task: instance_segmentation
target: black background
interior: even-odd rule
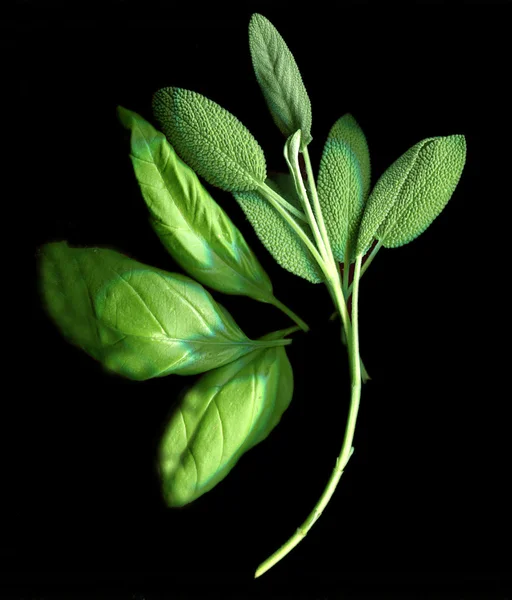
[[[16,78],[7,95],[21,108],[14,140],[20,143],[18,158],[6,164],[17,225],[5,224],[6,236],[23,232],[16,250],[24,287],[12,298],[14,342],[4,378],[0,561],[2,598],[92,594],[99,597],[153,598],[279,596],[347,599],[366,592],[457,597],[506,597],[510,576],[510,463],[506,271],[507,215],[510,153],[508,149],[510,56],[510,11],[495,5],[411,4],[384,10],[373,5],[246,3],[237,8],[166,3],[165,10],[150,4],[106,3],[104,13],[35,10],[33,3],[21,3],[14,18],[5,20],[2,51]],[[330,504],[304,541],[260,580],[252,581],[255,567],[289,537],[311,510],[332,470],[342,439],[349,399],[348,370],[336,323],[327,321],[332,309],[325,287],[310,284],[281,269],[262,246],[231,195],[212,188],[212,193],[243,233],[274,282],[275,294],[313,326],[310,334],[296,334],[288,352],[295,371],[295,398],[275,432],[262,444],[247,454],[219,486],[186,508],[169,510],[161,501],[154,456],[161,431],[180,389],[195,379],[175,376],[139,383],[107,375],[90,357],[66,343],[44,314],[37,293],[37,247],[48,241],[67,239],[71,244],[109,246],[155,267],[179,271],[153,233],[129,162],[127,137],[115,118],[119,103],[151,120],[151,94],[162,86],[178,86],[201,92],[235,114],[261,142],[270,170],[285,170],[280,133],[272,122],[253,75],[247,41],[247,25],[252,12],[261,12],[274,23],[295,55],[312,102],[314,140],[309,149],[316,170],[329,127],[345,112],[353,113],[366,134],[372,158],[372,183],[404,150],[425,137],[463,133],[467,141],[467,164],[456,192],[443,213],[422,236],[402,249],[382,250],[361,283],[360,318],[361,354],[373,379],[363,389],[354,453]],[[279,311],[246,298],[214,294],[251,338],[290,324]]]

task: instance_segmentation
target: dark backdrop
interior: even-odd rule
[[[509,11],[494,5],[415,4],[383,10],[372,5],[247,3],[234,9],[167,3],[166,7],[106,2],[104,13],[35,11],[34,3],[20,3],[17,16],[4,22],[3,53],[15,76],[12,95],[21,111],[15,124],[21,155],[7,165],[6,180],[16,173],[11,192],[23,248],[18,247],[26,294],[10,296],[17,324],[5,379],[0,554],[4,597],[43,597],[55,593],[134,597],[231,597],[311,594],[316,598],[348,598],[357,593],[408,590],[408,598],[419,592],[505,594],[510,573],[510,452],[507,421],[508,376],[506,332],[508,300],[497,289],[507,271],[495,263],[505,255],[510,122],[506,86],[510,76]],[[283,141],[269,115],[253,75],[247,41],[247,25],[252,12],[261,12],[274,23],[295,55],[312,102],[314,140],[310,148],[315,170],[330,126],[345,112],[352,112],[366,133],[372,159],[372,183],[404,150],[425,137],[463,133],[469,149],[464,174],[448,207],[421,237],[399,250],[382,250],[360,285],[361,352],[372,378],[363,391],[353,457],[328,508],[301,545],[260,580],[252,581],[255,566],[289,537],[311,510],[332,470],[342,440],[349,399],[348,370],[326,288],[310,284],[281,269],[262,246],[232,196],[214,188],[211,192],[238,225],[274,282],[276,295],[313,326],[310,334],[296,334],[288,352],[295,371],[295,398],[276,430],[260,446],[249,452],[219,486],[186,508],[170,510],[162,502],[154,464],[159,435],[180,390],[194,379],[175,376],[139,383],[107,375],[90,357],[66,343],[42,312],[36,285],[36,249],[47,241],[67,239],[71,244],[109,246],[156,267],[180,271],[152,232],[128,157],[128,143],[114,111],[119,103],[151,120],[151,96],[160,87],[175,85],[201,92],[234,113],[260,141],[271,169],[284,170]],[[245,298],[214,294],[251,338],[289,324],[279,311]]]

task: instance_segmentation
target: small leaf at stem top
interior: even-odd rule
[[[249,26],[249,43],[252,61],[256,77],[274,121],[282,133],[288,137],[300,129],[302,130],[301,149],[305,148],[312,140],[311,131],[311,103],[295,60],[284,40],[272,23],[262,15],[257,13],[252,15]]]

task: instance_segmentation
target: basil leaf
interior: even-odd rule
[[[270,348],[254,352],[201,377],[193,387],[187,390],[167,425],[161,441],[158,461],[165,502],[172,507],[182,506],[195,500],[222,481],[244,453],[265,439],[278,423],[291,401],[293,392],[293,372],[284,348]],[[275,334],[265,338],[276,339]]]
[[[184,275],[169,273],[140,263],[109,249],[69,247],[66,242],[46,244],[42,250],[40,265],[40,286],[46,310],[64,336],[103,364],[107,369],[131,379],[140,380],[172,374],[189,375],[204,372],[228,363],[259,348],[289,343],[289,340],[267,341],[252,341],[245,336],[225,309],[216,303],[209,293],[199,284]]]
[[[211,100],[195,92],[175,87],[159,89],[153,96],[153,111],[167,138],[184,161],[209,183],[228,191],[246,191],[256,189],[266,178],[266,166],[264,154],[254,137],[236,117]]]
[[[328,236],[334,256],[342,263],[345,259],[345,253],[348,241],[350,248],[355,247],[360,220],[370,187],[370,160],[367,143],[364,134],[352,115],[346,114],[335,122],[329,133],[320,163],[318,178],[318,194]],[[355,259],[351,256],[351,263]]]
[[[300,129],[302,133],[301,142],[301,149],[305,148],[312,140],[311,131],[312,118],[310,101],[294,57],[280,34],[270,21],[260,14],[252,14],[249,26],[249,43],[252,62],[256,77],[274,121],[280,130],[287,138]]]
[[[441,212],[451,197],[461,176],[466,156],[466,144],[463,134],[450,136],[427,138],[412,147],[389,167],[377,182],[367,202],[361,223],[357,244],[357,255],[365,254],[375,237],[386,247],[398,247],[411,241],[421,234]]]
[[[233,193],[235,198],[251,223],[258,237],[280,266],[293,273],[313,283],[319,283],[324,281],[323,273],[307,247],[303,243],[286,221],[272,205],[257,191]],[[285,184],[286,189],[282,190],[278,184],[270,178],[265,181],[268,185],[297,208],[302,208],[296,193],[291,191],[289,181],[287,184],[285,177],[280,177],[280,184]],[[303,226],[303,230],[313,240],[312,234],[308,226]],[[295,188],[293,181],[291,185]]]
[[[190,275],[204,285],[227,294],[245,295],[261,301],[269,301],[273,298],[271,281],[238,229],[201,183],[194,171],[179,158],[164,136],[138,114],[118,106],[118,115],[122,124],[131,131],[131,159],[137,180],[151,215],[151,224],[166,248],[177,263]]]

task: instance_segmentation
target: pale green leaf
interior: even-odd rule
[[[163,134],[158,131],[138,114],[118,106],[118,115],[121,122],[131,133],[131,158],[135,174],[150,212],[152,226],[171,255],[187,273],[204,285],[223,293],[245,295],[257,300],[268,301],[272,298],[272,285],[268,276],[238,229],[201,183],[194,171],[180,159]]]
[[[443,210],[453,193],[460,178],[465,163],[466,151],[465,139],[463,135],[428,138],[415,145],[392,164],[377,182],[368,200],[361,222],[357,245],[357,254],[365,254],[375,237],[386,247],[398,247],[411,241],[421,234]]]
[[[286,221],[272,205],[257,191],[235,193],[234,195],[262,243],[272,255],[278,264],[287,270],[313,283],[318,283],[324,281],[323,273],[309,250]],[[280,182],[287,182],[285,192],[271,179],[267,179],[266,184],[297,208],[301,208],[300,202],[295,193],[291,191],[290,181],[283,175]],[[312,241],[313,237],[309,227],[302,222],[297,222]]]
[[[256,189],[266,178],[266,166],[264,154],[256,140],[248,130],[236,117],[214,102],[202,95],[192,91],[174,87],[159,89],[153,96],[153,112],[168,140],[182,159],[196,172],[211,184],[228,191],[247,191]]]
[[[334,256],[340,262],[344,262],[347,243],[354,249],[364,205],[368,196],[370,185],[370,161],[367,143],[364,134],[355,119],[349,113],[337,120],[330,131],[321,158],[318,176],[318,190],[319,200],[328,236]],[[354,261],[353,252],[349,260]]]
[[[159,453],[159,467],[165,501],[171,507],[182,506],[191,502],[210,490],[226,477],[242,455],[267,437],[280,420],[291,401],[293,392],[293,372],[284,348],[271,348],[254,352],[203,376],[184,394],[167,425],[161,441]],[[277,335],[262,337],[277,340]]]
[[[40,262],[40,288],[47,312],[65,337],[102,363],[109,370],[134,380],[143,380],[173,373],[183,375],[197,374],[221,366],[262,347],[280,344],[284,342],[252,341],[246,337],[226,310],[218,304],[201,285],[184,275],[165,272],[140,263],[109,249],[69,247],[66,242],[47,244],[43,247]]]
[[[249,26],[249,42],[252,61],[256,77],[274,121],[282,133],[288,137],[298,130],[302,130],[302,149],[309,144],[312,139],[311,132],[311,103],[295,60],[284,40],[277,30],[270,21],[260,14],[252,14]]]

